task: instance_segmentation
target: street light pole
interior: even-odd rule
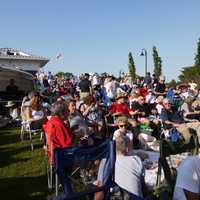
[[[143,48],[141,51],[140,57],[141,56],[145,56],[145,77],[147,74],[147,50]]]

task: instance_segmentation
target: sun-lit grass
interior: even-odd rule
[[[1,199],[10,199],[15,200],[19,199],[21,200],[36,199],[40,200],[44,199],[48,196],[47,183],[45,172],[45,167],[44,156],[42,147],[42,143],[40,142],[39,138],[35,139],[34,151],[31,151],[30,145],[30,141],[27,139],[23,141],[20,141],[20,130],[17,128],[9,128],[7,129],[1,129],[0,132],[0,189]]]

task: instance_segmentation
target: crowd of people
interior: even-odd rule
[[[144,79],[137,78],[133,83],[129,74],[119,78],[115,78],[112,74],[102,73],[104,74],[90,74],[86,73],[79,76],[63,77],[56,76],[49,72],[47,76],[43,73],[37,73],[36,81],[38,90],[31,92],[24,97],[21,108],[20,107],[22,121],[30,122],[32,130],[43,127],[50,148],[48,151],[50,157],[54,148],[61,148],[70,147],[76,145],[90,145],[95,144],[104,140],[108,137],[116,141],[115,182],[122,188],[141,197],[145,196],[145,170],[155,167],[153,162],[148,161],[148,155],[147,151],[159,152],[159,142],[160,138],[165,137],[175,141],[181,139],[188,142],[193,133],[197,134],[200,142],[200,91],[195,83],[181,84],[176,87],[165,83],[165,76],[157,77],[148,73]],[[195,156],[189,156],[182,162],[178,168],[178,172],[174,195],[173,199],[200,199],[200,155]],[[12,102],[8,102],[7,106],[11,117],[14,120],[19,117],[16,107]],[[175,137],[170,135],[172,129],[177,131]],[[183,173],[188,170],[189,173]],[[145,151],[138,151],[141,149]]]

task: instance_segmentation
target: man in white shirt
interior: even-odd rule
[[[177,170],[178,171],[177,176],[176,184],[175,186],[173,200],[199,200],[200,198],[200,155],[196,156],[190,156],[181,163]]]
[[[129,156],[128,153],[129,151],[127,141],[124,136],[120,136],[116,138],[116,154],[115,173],[115,180],[116,184],[126,191],[136,195],[139,197],[143,197],[142,190],[142,186],[144,182],[144,169],[143,164],[141,160],[138,156],[134,155],[135,156]]]

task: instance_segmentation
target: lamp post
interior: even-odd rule
[[[147,50],[143,48],[141,51],[140,57],[141,56],[145,56],[145,77],[147,74]]]

